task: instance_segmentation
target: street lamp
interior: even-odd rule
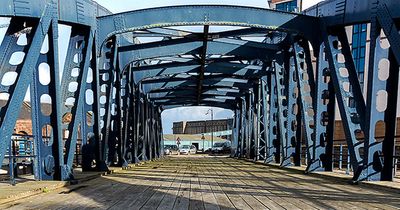
[[[208,109],[206,114],[204,115],[209,115],[207,114],[211,113],[211,149],[213,146],[213,129],[214,131],[213,126],[213,120],[214,116],[213,113],[213,109],[209,108],[211,109]]]

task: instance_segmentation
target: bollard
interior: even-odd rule
[[[343,156],[343,146],[344,145],[340,144],[339,159],[339,170],[342,170],[342,166]]]
[[[350,173],[350,155],[348,149],[347,152],[347,165],[346,174],[349,175]]]
[[[15,184],[14,168],[14,163],[13,150],[12,148],[13,142],[12,142],[9,147],[9,173],[11,185],[15,186],[16,182]]]

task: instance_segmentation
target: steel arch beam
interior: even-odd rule
[[[192,94],[195,92],[186,92],[186,90],[183,94],[183,92],[173,92],[169,94],[159,95],[149,95],[149,99],[151,100],[155,100],[174,99],[188,98],[192,99],[197,97],[196,94]],[[200,96],[207,98],[216,97],[214,98],[221,97],[234,98],[243,96],[243,93],[232,93],[218,94],[220,93],[210,94],[204,93]]]
[[[58,20],[61,22],[74,23],[89,26],[96,26],[96,17],[101,16],[113,14],[111,12],[97,3],[91,0],[68,0],[58,4]],[[41,18],[49,1],[47,0],[24,1],[16,0],[2,0],[0,3],[0,16],[15,16],[31,18]],[[51,0],[51,2],[58,2],[55,0]]]
[[[101,17],[98,20],[99,28],[105,29],[97,32],[99,40],[104,41],[117,34],[144,29],[149,28],[155,28],[171,26],[190,25],[225,25],[272,29],[278,29],[283,31],[304,32],[307,38],[312,39],[315,34],[311,31],[304,30],[304,26],[312,26],[318,19],[296,14],[280,12],[275,10],[247,7],[239,6],[207,5],[198,5],[196,6],[177,6],[156,8],[132,11],[118,14]],[[238,14],[246,14],[244,15],[236,15]]]
[[[206,65],[204,71],[208,73],[221,74],[229,76],[230,75],[235,77],[252,78],[256,78],[264,76],[268,73],[269,69],[263,68],[262,66],[241,64],[239,63],[211,63],[213,64]],[[135,72],[134,77],[137,82],[150,78],[180,74],[184,74],[197,73],[200,66],[198,65],[191,65],[189,66],[184,66],[168,68],[160,68],[152,70],[141,72]]]
[[[160,83],[164,83],[180,81],[197,81],[199,77],[189,75],[181,74],[177,74],[173,75],[170,75],[152,78],[147,78],[142,80],[141,83],[143,84]],[[241,83],[245,83],[251,78],[247,78],[242,76],[237,76],[221,74],[216,74],[218,75],[210,75],[204,76],[204,81],[210,80],[213,81],[229,80],[230,79],[236,82]]]
[[[203,86],[205,91],[215,91],[234,92],[242,92],[247,90],[252,87],[249,85],[238,85],[234,87],[230,86],[224,86],[218,85],[216,86],[212,85],[210,86]],[[154,89],[148,92],[149,93],[161,93],[175,91],[195,90],[196,90],[196,86],[193,86],[184,85],[180,86],[164,88]]]
[[[153,90],[158,90],[162,88],[173,88],[177,87],[194,86],[196,85],[196,83],[192,81],[179,81],[177,82],[160,83],[154,84],[145,84],[143,85],[143,89],[145,94],[148,93]],[[203,85],[207,86],[224,87],[232,87],[244,89],[246,88],[248,89],[252,88],[252,80],[247,83],[240,83],[223,81],[213,80],[208,80],[203,83]]]
[[[120,51],[120,61],[122,69],[124,69],[130,64],[138,61],[163,57],[169,57],[179,55],[184,55],[201,54],[201,50],[203,46],[203,41],[194,41],[182,42],[178,40],[170,40],[166,41],[162,41],[153,43],[144,44],[139,47],[133,44],[128,51]],[[273,57],[276,52],[277,51],[265,48],[257,48],[250,46],[244,45],[230,44],[232,43],[212,42],[212,41],[207,43],[207,55],[215,55],[234,56],[247,59],[260,59],[264,60]]]
[[[166,110],[171,109],[183,107],[196,107],[200,106],[214,107],[226,109],[230,110],[234,110],[236,106],[227,104],[219,103],[202,103],[198,105],[194,103],[183,103],[181,104],[164,104],[159,106],[163,109],[161,110]]]

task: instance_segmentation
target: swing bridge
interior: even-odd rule
[[[232,144],[235,149],[232,153],[233,157],[278,164],[283,168],[305,164],[307,173],[333,170],[333,137],[336,115],[340,115],[353,173],[353,181],[393,181],[395,172],[395,145],[400,54],[400,37],[399,32],[400,2],[395,0],[326,0],[300,13],[288,13],[274,10],[239,6],[203,5],[173,6],[138,10],[114,14],[91,0],[1,0],[0,5],[0,16],[9,18],[9,24],[4,25],[6,32],[0,47],[0,77],[3,81],[11,77],[11,81],[0,83],[0,94],[8,98],[0,109],[0,163],[4,160],[10,147],[14,130],[25,95],[29,87],[34,149],[34,174],[36,180],[70,180],[73,176],[73,168],[78,139],[82,139],[82,145],[92,144],[93,170],[103,171],[112,166],[124,167],[131,164],[163,157],[161,113],[165,110],[186,106],[208,106],[229,109],[235,113]],[[370,23],[367,89],[362,91],[345,27],[362,23]],[[59,28],[61,24],[68,26],[71,31],[64,65],[59,62]],[[377,123],[384,124],[384,135],[378,138],[376,127]],[[47,66],[49,81],[43,81],[44,73],[38,70]],[[44,102],[52,109],[50,113],[42,111]],[[20,62],[13,62],[13,56],[22,58]],[[391,48],[381,45],[384,39]]]

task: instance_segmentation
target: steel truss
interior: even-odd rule
[[[302,164],[302,145],[305,145],[307,172],[333,170],[333,142],[335,119],[335,106],[337,102],[345,134],[355,180],[392,180],[394,172],[394,157],[400,53],[400,37],[398,29],[399,1],[330,0],[321,3],[300,14],[295,14],[263,9],[234,6],[180,6],[149,9],[113,14],[90,0],[73,0],[66,2],[51,0],[23,1],[28,5],[22,6],[20,0],[5,0],[0,3],[0,15],[11,19],[1,45],[0,72],[1,79],[0,92],[8,100],[0,109],[0,162],[5,157],[26,91],[30,88],[33,134],[35,141],[35,177],[39,180],[73,180],[73,165],[79,164],[85,165],[84,170],[108,170],[108,166],[126,167],[132,163],[163,157],[161,114],[163,110],[184,106],[213,106],[235,111],[232,156],[277,164],[283,167]],[[345,27],[360,23],[371,23],[367,89],[364,98],[357,75]],[[59,23],[71,27],[64,67],[59,65]],[[383,124],[385,129],[383,140],[377,138],[376,124]],[[76,160],[77,150],[91,153],[80,162]],[[234,28],[219,32],[210,30],[215,26],[231,26]],[[203,30],[196,32],[178,26],[200,26]],[[51,112],[44,112],[43,105],[50,102]],[[391,48],[383,48],[381,44],[385,37]],[[42,75],[42,68],[47,68],[50,75]],[[389,62],[388,69],[383,69],[382,62]],[[42,81],[45,76],[50,78],[48,83]],[[143,42],[143,37],[155,40]],[[386,107],[378,107],[377,100]]]

